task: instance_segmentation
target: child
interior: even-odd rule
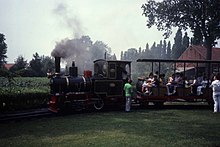
[[[152,86],[152,85],[151,81],[152,83],[151,79],[147,78],[146,77],[146,81],[143,83],[142,88],[142,92],[146,94],[150,94],[151,93],[150,89]]]

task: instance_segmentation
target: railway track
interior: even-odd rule
[[[51,112],[46,109],[48,108],[42,108],[44,109],[39,109],[19,112],[11,113],[4,114],[0,114],[0,122],[16,121],[22,120],[24,119],[28,120],[27,119],[37,118],[44,117],[52,116],[54,114],[52,113]]]

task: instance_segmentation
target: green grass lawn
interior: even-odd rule
[[[191,110],[175,109],[170,109],[156,110],[153,109],[149,110],[135,110],[132,112],[128,113],[121,111],[106,112],[96,113],[96,112],[80,114],[72,114],[72,115],[38,119],[0,124],[0,146],[6,147],[11,146],[31,147],[36,146],[53,146],[82,147],[87,146],[108,147],[115,146],[119,147],[124,146],[124,147],[133,146],[144,147],[153,146],[151,147],[160,146],[174,147],[185,146],[193,146],[191,147],[200,146],[220,146],[220,114],[213,114],[211,110],[201,110],[195,109]]]

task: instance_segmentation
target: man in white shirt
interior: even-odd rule
[[[219,73],[214,76],[214,80],[211,84],[210,87],[212,88],[213,92],[214,107],[214,113],[220,112],[220,73]]]

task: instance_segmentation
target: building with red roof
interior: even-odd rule
[[[197,45],[190,45],[183,53],[178,59],[179,60],[206,60],[206,58],[207,50],[205,46]],[[197,71],[199,73],[204,73],[205,71],[206,64],[202,63],[197,64],[195,63],[185,63],[185,70],[189,72],[191,71],[191,72],[195,73]],[[214,47],[213,49],[212,47],[212,60],[215,61],[220,61],[220,48],[218,48]],[[177,63],[176,66],[177,71],[182,72],[184,67],[183,63]],[[219,71],[219,65],[214,65],[216,66],[216,70]]]
[[[14,66],[14,63],[7,63],[9,64],[4,64],[4,67],[8,70],[10,70],[11,67]]]
[[[206,60],[206,58],[207,50],[205,46],[195,45],[190,45],[183,53],[178,59],[181,60]],[[220,48],[214,48],[216,47],[212,48],[212,60],[219,61],[220,61]]]

